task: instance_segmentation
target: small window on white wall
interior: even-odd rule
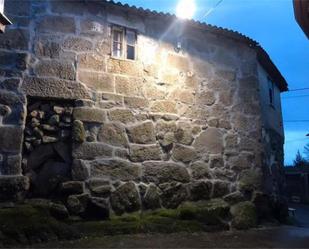
[[[269,101],[271,106],[274,106],[275,96],[275,87],[274,82],[270,79],[268,79],[269,97]]]
[[[137,35],[135,31],[133,30],[118,26],[112,26],[112,56],[116,58],[134,60],[136,59],[136,49]]]

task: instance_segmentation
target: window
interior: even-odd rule
[[[114,27],[112,36],[113,42],[113,51],[112,55],[116,57],[122,57],[123,55],[123,35],[123,30],[121,29],[115,28]]]
[[[112,29],[112,56],[118,58],[133,60],[137,59],[136,58],[136,46],[137,36],[135,31],[130,29],[125,29],[127,28],[117,26],[113,26]]]
[[[270,105],[274,106],[275,90],[274,82],[270,79],[268,79],[269,91],[269,97]]]
[[[135,60],[135,54],[136,38],[136,33],[133,31],[127,30],[126,33],[126,43],[127,41],[126,48],[126,53],[127,59]]]

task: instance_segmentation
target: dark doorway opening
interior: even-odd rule
[[[23,153],[23,160],[22,162],[23,174],[30,178],[30,186],[29,197],[44,198],[56,198],[61,196],[60,189],[61,182],[67,181],[71,179],[72,150],[72,142],[71,135],[73,119],[72,115],[74,106],[72,101],[43,99],[37,98],[28,98],[26,122],[24,134]]]

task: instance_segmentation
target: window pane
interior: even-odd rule
[[[112,33],[113,41],[113,46],[112,55],[116,57],[122,57],[123,53],[123,31],[117,29],[113,29],[113,35]]]
[[[134,60],[135,60],[135,47],[133,46],[129,46],[128,44],[127,49],[127,59]]]
[[[113,42],[113,56],[120,57],[122,57],[122,43],[117,42]]]
[[[113,30],[113,40],[117,42],[122,42],[123,37],[122,39],[122,33],[123,35],[122,31],[118,30]]]
[[[126,33],[127,39],[127,44],[130,45],[134,46],[136,42],[136,33],[132,31],[127,31],[127,35]]]

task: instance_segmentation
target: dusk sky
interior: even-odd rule
[[[206,22],[206,23],[232,29],[240,32],[252,38],[260,43],[268,53],[283,75],[286,79],[289,85],[289,89],[309,88],[309,41],[296,22],[294,16],[292,0],[223,0],[219,6],[205,19],[204,16],[210,8],[214,7],[220,0],[196,0],[198,8],[194,19]],[[285,130],[285,164],[292,164],[295,155],[298,149],[302,154],[304,146],[309,142],[309,137],[305,138],[309,131],[309,122],[293,122],[301,120],[304,121],[309,120],[309,90],[304,91],[293,91],[281,94],[282,101],[283,115]],[[174,13],[179,0],[121,0],[122,3],[126,3],[153,10]]]

